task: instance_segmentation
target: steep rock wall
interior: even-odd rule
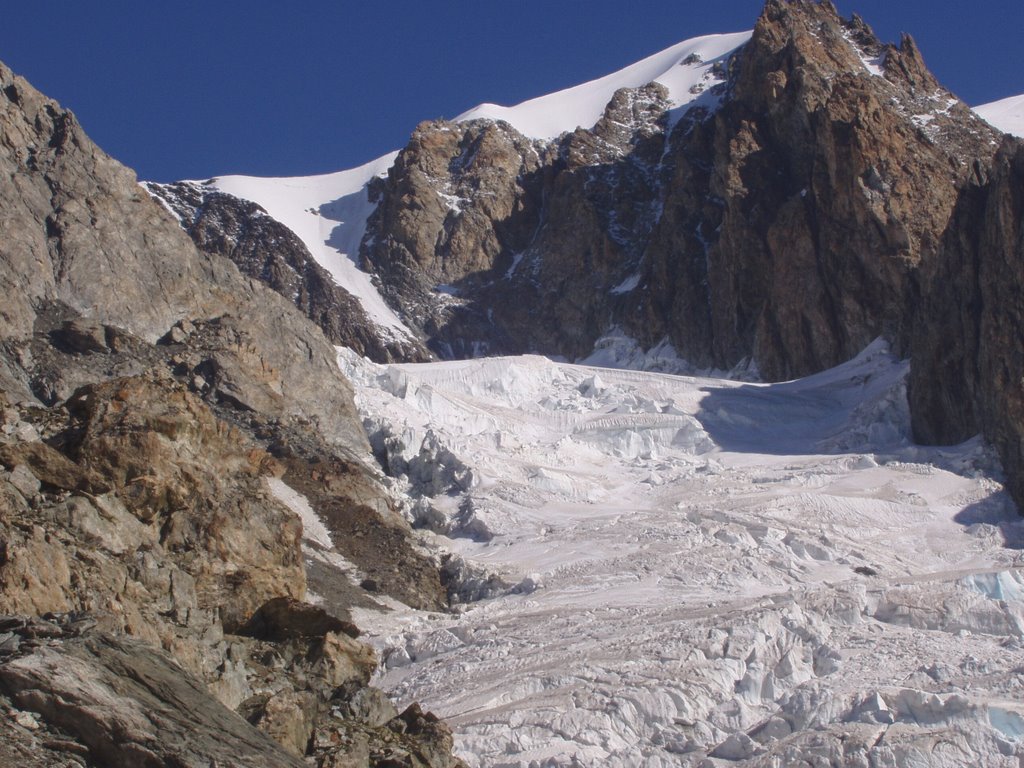
[[[1024,325],[1024,142],[1007,137],[989,177],[964,191],[946,236],[941,255],[929,277],[911,346],[912,365],[909,389],[915,434],[922,442],[954,444],[981,432],[998,446],[1011,492],[1020,508],[1024,509],[1024,348],[1019,331]]]
[[[503,123],[423,124],[376,191],[380,201],[364,242],[364,263],[380,275],[390,300],[445,356],[531,351],[577,358],[588,354],[599,336],[620,327],[647,348],[667,338],[681,355],[700,367],[730,368],[752,358],[763,376],[775,380],[809,373],[847,360],[880,334],[906,349],[921,265],[934,257],[963,183],[988,166],[998,135],[932,78],[910,37],[897,47],[883,45],[861,20],[843,21],[831,4],[768,2],[749,43],[718,68],[722,82],[712,86],[683,116],[671,114],[660,85],[616,93],[598,124],[545,144],[529,141]]]

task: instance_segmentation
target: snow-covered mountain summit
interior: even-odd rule
[[[616,91],[622,88],[634,89],[653,82],[660,83],[668,89],[668,98],[673,108],[683,107],[693,102],[712,85],[723,80],[722,67],[728,56],[750,39],[751,32],[704,36],[684,41],[604,77],[567,89],[542,96],[508,107],[485,103],[463,113],[454,122],[482,119],[505,121],[526,136],[539,139],[551,139],[579,127],[590,129],[598,122]]]
[[[416,335],[385,301],[371,276],[363,268],[358,255],[369,215],[375,209],[367,187],[376,178],[385,177],[399,153],[394,151],[360,167],[319,176],[271,178],[236,175],[218,177],[202,182],[185,182],[194,188],[189,196],[197,211],[204,196],[203,189],[225,193],[256,204],[295,234],[305,246],[311,257],[362,307],[372,328],[386,345],[412,346]],[[725,60],[751,37],[749,32],[732,34],[705,36],[687,40],[600,79],[508,107],[484,103],[458,116],[453,122],[504,121],[529,138],[549,140],[578,127],[593,128],[617,90],[658,82],[666,87],[672,109],[685,108],[722,81]],[[175,209],[178,217],[191,203],[169,185],[147,184],[147,188]]]

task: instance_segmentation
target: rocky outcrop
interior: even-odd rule
[[[215,262],[195,259],[181,253],[181,232],[135,183],[134,174],[105,155],[87,138],[74,117],[0,65],[0,123],[4,128],[0,146],[0,172],[5,180],[0,191],[0,226],[5,234],[0,246],[4,269],[0,272],[1,318],[5,334],[25,337],[32,333],[36,304],[41,300],[60,301],[102,323],[131,317],[131,330],[145,339],[156,340],[180,317],[201,311],[203,301],[213,299],[223,270]],[[160,291],[146,292],[142,286],[160,286]],[[118,225],[127,219],[135,223],[130,229]],[[231,303],[226,291],[220,298]]]
[[[708,325],[695,336],[669,329],[669,336],[683,354],[725,368],[750,355],[765,378],[776,380],[807,374],[849,360],[879,334],[905,352],[919,284],[919,267],[933,260],[963,183],[977,172],[973,161],[986,165],[995,148],[993,131],[933,80],[909,36],[898,47],[882,45],[859,19],[844,23],[830,4],[769,2],[734,68],[729,99],[711,120],[694,124],[688,137],[675,137],[678,176],[651,254],[653,290],[665,289],[656,306],[685,306],[696,298]],[[679,253],[683,264],[707,265],[697,284],[706,284],[706,297],[677,294]],[[703,176],[695,198],[683,179]]]
[[[333,344],[346,346],[377,362],[429,360],[429,352],[409,341],[402,341],[379,334],[357,299],[336,283],[325,269],[316,263],[306,247],[292,231],[271,217],[259,205],[194,182],[159,184],[148,182],[143,185],[154,196],[166,204],[201,251],[229,258],[245,275],[261,281],[290,301],[323,330],[325,335]]]
[[[330,342],[290,303],[219,256],[198,251],[167,210],[139,189],[132,174],[93,146],[70,114],[0,67],[0,231],[0,553],[0,643],[0,704],[9,715],[0,731],[0,762],[13,764],[174,765],[455,765],[447,727],[414,709],[400,715],[367,685],[376,661],[371,649],[357,641],[347,610],[375,601],[347,572],[372,574],[374,590],[423,608],[442,609],[447,599],[438,564],[420,551],[372,461],[366,436]],[[333,589],[314,607],[307,589]],[[305,526],[295,508],[301,501],[310,507]]]
[[[7,180],[0,192],[0,214],[5,235],[0,243],[2,334],[11,343],[9,360],[21,361],[22,376],[8,363],[8,385],[29,397],[32,365],[26,347],[40,313],[85,318],[96,325],[118,328],[151,343],[162,337],[179,321],[225,319],[235,329],[217,342],[234,366],[267,388],[276,404],[275,416],[314,419],[333,440],[363,452],[366,440],[355,425],[350,386],[336,370],[334,349],[278,295],[241,276],[231,263],[199,253],[171,216],[135,183],[134,174],[105,155],[89,140],[73,116],[3,68],[0,72],[0,116],[5,132],[0,149],[0,171]],[[69,391],[49,395],[67,397]]]
[[[996,134],[934,80],[909,36],[899,46],[883,45],[860,19],[842,20],[831,3],[768,2],[749,43],[717,69],[721,79],[684,115],[670,115],[660,85],[618,92],[593,130],[580,129],[549,144],[531,143],[504,123],[423,124],[378,188],[379,207],[371,219],[363,253],[366,264],[380,275],[393,302],[446,355],[534,351],[577,358],[589,353],[599,337],[619,328],[648,348],[666,339],[694,365],[727,369],[752,358],[764,378],[779,379],[817,371],[848,359],[881,334],[906,350],[922,265],[933,259],[964,182],[984,170],[996,148]]]
[[[0,623],[9,639],[0,666],[0,682],[9,712],[20,713],[23,731],[0,737],[0,750],[14,765],[15,734],[49,752],[47,765],[55,765],[60,757],[74,765],[76,756],[105,765],[161,766],[171,764],[203,767],[210,765],[261,766],[272,760],[275,765],[300,767],[305,763],[209,696],[203,683],[177,665],[170,657],[147,644],[121,636],[98,633],[75,622],[2,617]]]
[[[593,130],[580,129],[551,144],[530,141],[505,123],[477,121],[459,125],[443,122],[421,124],[385,179],[370,190],[380,203],[369,221],[363,252],[366,267],[381,276],[384,295],[442,356],[471,356],[488,353],[540,351],[577,356],[589,352],[597,336],[608,327],[605,299],[611,287],[628,277],[639,256],[638,244],[656,219],[657,164],[662,153],[668,106],[664,87],[654,84],[634,91],[619,91]]]
[[[174,759],[193,766],[215,758],[227,765],[291,764],[270,747],[275,742],[297,756],[316,754],[319,766],[346,759],[382,761],[397,750],[413,755],[427,750],[433,757],[399,764],[452,766],[450,733],[435,720],[420,742],[408,734],[396,711],[380,722],[381,703],[367,715],[361,708],[376,661],[373,651],[355,640],[358,630],[348,621],[307,603],[302,523],[274,493],[267,480],[299,472],[291,459],[279,461],[222,418],[184,383],[159,370],[84,387],[58,409],[6,405],[0,450],[0,613],[26,617],[0,620],[0,692],[7,692],[11,711],[27,713],[23,719],[73,738],[55,750],[86,755],[104,765],[141,765]],[[384,537],[393,558],[416,558],[396,535]],[[0,753],[16,748],[14,735],[0,734]],[[271,738],[263,739],[233,713],[232,708]],[[444,598],[435,569],[435,607]],[[160,739],[147,725],[158,721]],[[369,519],[365,537],[375,537]]]
[[[244,719],[209,694],[205,683],[152,645],[125,636],[98,631],[89,621],[60,615],[42,619],[0,615],[0,636],[5,638],[0,654],[0,704],[7,713],[8,727],[0,731],[0,757],[6,763],[30,766],[87,765],[147,767],[172,765],[202,768],[215,764],[227,768],[274,766],[407,766],[411,768],[459,765],[451,759],[451,734],[443,724],[414,705],[400,714],[380,692],[363,686],[374,663],[372,653],[357,653],[352,644],[329,634],[312,646],[311,663],[297,655],[290,658],[313,682],[359,693],[332,698],[329,712],[311,722],[310,714],[327,705],[311,692],[278,691],[244,703]],[[264,645],[259,651],[272,654],[279,649]]]

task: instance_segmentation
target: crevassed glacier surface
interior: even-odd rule
[[[380,368],[342,352],[340,362],[358,384],[359,402],[371,431],[386,429],[394,467],[432,467],[429,483],[405,475],[397,481],[437,533],[424,535],[456,553],[472,573],[488,575],[488,598],[467,603],[453,616],[403,610],[359,616],[385,661],[378,682],[402,702],[420,700],[454,725],[459,753],[473,766],[1015,766],[1023,764],[1024,582],[1020,569],[1024,530],[997,480],[998,468],[980,441],[943,449],[915,446],[909,438],[904,385],[907,367],[877,342],[850,364],[805,380],[769,385],[572,366],[533,356]]]

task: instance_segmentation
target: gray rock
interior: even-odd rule
[[[41,486],[40,482],[32,472],[23,464],[19,464],[13,468],[8,478],[9,482],[27,499],[31,500],[39,491]]]
[[[107,334],[104,326],[81,319],[68,320],[58,329],[52,331],[50,335],[56,345],[71,353],[76,354],[100,353],[108,351]]]
[[[137,641],[105,635],[94,635],[45,646],[0,665],[0,686],[20,707],[48,720],[89,747],[90,753],[107,764],[142,766],[176,765],[205,768],[214,763],[224,766],[301,766],[305,765],[210,696],[205,686],[165,655]]]
[[[397,717],[399,713],[392,702],[381,690],[371,687],[359,689],[346,705],[347,715],[372,727],[380,727]]]

